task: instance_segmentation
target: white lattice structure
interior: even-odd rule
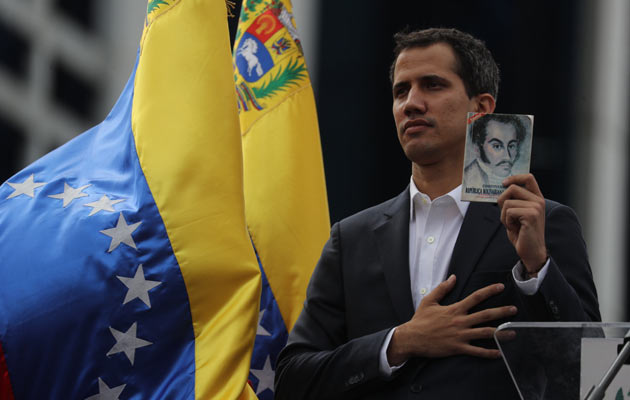
[[[89,30],[61,12],[54,0],[0,0],[0,23],[26,40],[29,48],[27,71],[23,80],[17,78],[0,65],[0,113],[25,133],[25,150],[22,156],[22,166],[32,161],[58,145],[62,144],[104,118],[120,92],[133,66],[137,45],[142,29],[146,0],[121,0],[93,1],[94,13],[93,25]],[[79,79],[90,84],[94,89],[94,109],[91,116],[79,115],[66,109],[56,102],[51,92],[54,85],[54,63],[61,63]]]

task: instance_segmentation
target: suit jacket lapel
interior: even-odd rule
[[[465,217],[457,239],[449,266],[449,270],[448,275],[455,274],[457,278],[457,282],[455,288],[443,299],[442,304],[451,304],[459,300],[462,292],[479,259],[485,250],[490,240],[500,225],[500,211],[498,205],[491,203],[478,203],[472,202],[469,207]]]
[[[394,307],[401,322],[405,322],[412,318],[414,313],[409,272],[409,190],[408,188],[394,200],[389,209],[384,212],[382,220],[377,223],[374,230],[377,240],[377,248],[386,282]]]

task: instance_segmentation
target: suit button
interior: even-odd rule
[[[559,310],[557,306],[553,300],[550,300],[549,303],[548,302],[551,311],[554,315],[558,315],[559,314]]]
[[[365,375],[361,372],[359,373],[354,375],[349,378],[346,383],[347,386],[350,386],[355,384],[358,383],[363,380],[364,376]]]
[[[419,393],[422,389],[422,385],[417,383],[413,383],[410,388],[411,392],[415,393]]]

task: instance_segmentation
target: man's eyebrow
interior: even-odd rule
[[[437,81],[445,82],[449,81],[444,77],[436,74],[427,74],[429,75],[424,75],[420,77],[420,80],[424,80]]]
[[[416,79],[422,82],[434,82],[436,81],[442,83],[446,83],[450,81],[442,76],[435,74],[426,74],[428,75],[423,75]],[[410,85],[409,80],[402,80],[393,84],[392,89],[394,92],[398,88],[402,87],[406,87]]]
[[[489,138],[488,142],[492,142],[495,141],[500,143],[503,144],[503,143],[504,142],[499,139],[494,137],[490,139]]]

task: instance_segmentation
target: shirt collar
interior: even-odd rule
[[[468,208],[470,204],[469,202],[462,201],[461,198],[462,185],[461,184],[455,188],[448,193],[440,197],[440,198],[448,196],[452,198],[457,206],[462,216],[465,217]],[[411,219],[415,219],[414,206],[414,197],[417,195],[429,197],[425,194],[424,194],[418,190],[411,176],[409,185],[410,191],[410,213]]]

